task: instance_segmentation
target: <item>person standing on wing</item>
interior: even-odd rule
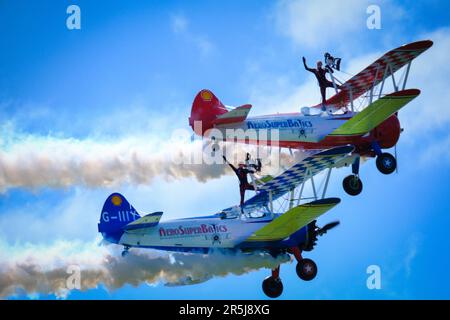
[[[231,163],[230,164],[224,155],[223,157],[224,161],[230,166],[237,176],[239,180],[240,196],[240,202],[241,210],[244,203],[245,197],[245,191],[248,190],[255,190],[254,186],[248,182],[247,175],[250,173],[254,173],[261,170],[261,163],[259,159],[258,160],[258,165],[253,165],[254,171],[249,169],[244,163],[239,163],[238,168],[234,167]],[[247,153],[247,158],[248,160],[249,156]]]
[[[317,62],[317,67],[316,69],[310,68],[307,66],[305,57],[302,58],[304,66],[306,70],[313,73],[316,77],[318,81],[319,86],[322,99],[322,110],[325,111],[326,109],[325,102],[326,104],[326,88],[329,87],[334,88],[333,82],[329,81],[326,77],[326,73],[329,72],[329,68],[324,69],[323,67],[322,69],[322,62],[320,61]],[[337,85],[337,88],[340,89],[340,86]]]

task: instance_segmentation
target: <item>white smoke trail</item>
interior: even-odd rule
[[[80,290],[87,290],[103,285],[110,290],[117,289],[127,284],[137,286],[144,283],[151,284],[162,283],[168,285],[178,285],[199,283],[214,277],[221,277],[231,274],[239,275],[263,268],[272,268],[279,264],[290,260],[287,255],[280,256],[276,259],[267,254],[258,253],[250,254],[228,254],[216,252],[209,255],[193,254],[182,254],[133,249],[125,259],[120,256],[118,246],[98,246],[95,241],[87,243],[60,241],[50,245],[33,245],[11,246],[0,241],[0,298],[22,294],[32,296],[38,294],[53,294],[64,299],[70,292],[68,280],[71,275],[71,267],[76,266],[80,271]]]
[[[153,178],[159,176],[167,180],[193,177],[202,182],[233,172],[227,166],[223,164],[221,154],[217,153],[213,159],[218,161],[211,164],[211,158],[204,155],[202,141],[196,140],[192,142],[180,139],[165,139],[152,137],[122,138],[115,141],[96,140],[90,139],[80,140],[69,138],[63,138],[10,134],[7,141],[0,141],[0,193],[12,188],[26,188],[35,189],[47,187],[54,188],[62,188],[74,186],[97,187],[109,187],[124,184],[149,184]],[[274,153],[265,159],[266,171],[277,171],[279,163],[287,165],[293,160],[286,154]],[[244,159],[246,150],[253,147],[242,145],[235,145],[227,144],[226,152],[233,155],[230,160],[235,162]]]

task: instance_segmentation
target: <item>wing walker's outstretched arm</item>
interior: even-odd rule
[[[225,162],[226,163],[231,167],[233,171],[237,174],[237,169],[230,163],[228,161],[224,155],[223,158]]]
[[[310,72],[315,73],[315,70],[311,68],[308,67],[306,63],[306,58],[304,57],[302,57],[302,59],[304,66],[305,69]]]

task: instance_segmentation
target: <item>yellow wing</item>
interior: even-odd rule
[[[384,96],[371,104],[369,106],[339,127],[332,132],[329,136],[363,135],[370,131],[380,124],[420,94],[420,90],[416,89],[410,89],[406,90],[400,91]]]
[[[332,208],[340,202],[340,199],[336,198],[327,198],[301,205],[291,209],[251,235],[246,241],[273,241],[285,239],[312,221]]]

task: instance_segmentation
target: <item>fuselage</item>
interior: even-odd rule
[[[135,247],[150,248],[169,251],[190,252],[206,252],[212,249],[246,250],[287,248],[298,245],[306,240],[307,234],[307,227],[302,228],[288,238],[275,241],[258,241],[258,239],[247,240],[252,234],[266,225],[279,215],[270,216],[258,218],[241,218],[237,217],[233,218],[223,218],[220,214],[211,216],[185,219],[180,219],[160,222],[157,226],[143,229],[126,231],[120,238],[118,243],[127,247]]]
[[[400,125],[397,116],[393,115],[387,119],[372,131],[364,135],[333,135],[332,132],[358,113],[348,113],[337,115],[331,115],[327,114],[319,115],[304,115],[301,113],[281,114],[269,115],[249,118],[240,123],[215,126],[211,132],[216,140],[233,141],[251,144],[266,145],[274,145],[287,148],[314,150],[319,150],[337,146],[350,144],[355,146],[357,152],[363,154],[371,150],[371,141],[377,140],[382,148],[389,148],[393,146],[397,143],[400,133]]]

